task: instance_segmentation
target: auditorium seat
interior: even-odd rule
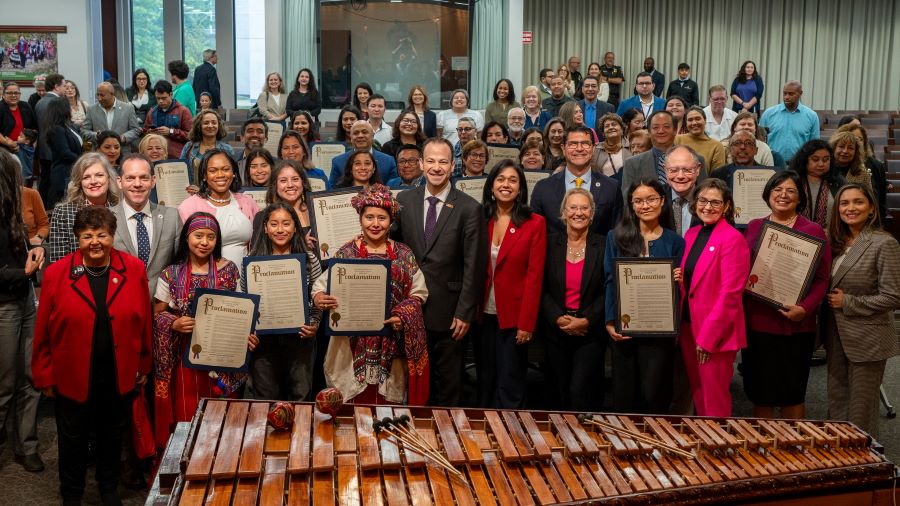
[[[241,123],[246,120],[249,116],[249,109],[229,109],[228,111],[227,120],[230,122],[236,122]]]
[[[864,126],[875,125],[888,125],[892,124],[891,118],[887,116],[881,117],[866,117],[860,117],[860,121]]]

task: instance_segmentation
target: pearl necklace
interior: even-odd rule
[[[783,223],[775,219],[774,215],[770,214],[769,220],[789,228],[792,228],[799,216],[799,214],[796,214],[790,219],[786,222]]]
[[[207,198],[211,201],[218,204],[227,204],[231,202],[232,196],[230,192],[227,198],[223,199],[218,199],[211,196],[213,195],[209,195]]]

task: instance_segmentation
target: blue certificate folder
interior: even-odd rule
[[[260,293],[250,292],[249,276],[254,276],[254,264],[264,263],[268,261],[282,261],[289,260],[297,262],[297,282],[300,286],[301,300],[297,301],[298,306],[302,307],[304,324],[309,322],[309,296],[307,270],[307,260],[305,254],[293,254],[291,255],[253,256],[243,258],[243,274],[244,283],[247,283],[247,292],[260,296],[260,303],[265,302],[266,293]],[[283,328],[270,328],[257,330],[257,335],[300,333],[300,327],[285,327]]]
[[[343,268],[346,266],[370,264],[383,266],[386,272],[385,294],[384,321],[390,317],[391,287],[391,268],[389,260],[369,259],[354,259],[332,258],[329,263],[328,293],[332,294],[332,286],[339,281],[334,278],[344,276]],[[352,306],[340,305],[340,301],[338,308],[328,312],[323,321],[326,325],[326,335],[354,336],[371,335],[385,335],[391,332],[390,328],[382,324],[379,328],[350,331],[339,328],[342,315],[353,311]]]
[[[222,290],[202,288],[196,290],[194,299],[191,306],[191,312],[195,319],[224,306],[223,304],[216,305],[216,302],[225,302],[229,299],[246,299],[252,302],[252,313],[245,315],[249,326],[248,336],[255,331],[256,322],[258,318],[260,297],[256,295]],[[237,367],[232,367],[195,363],[201,357],[203,352],[202,348],[198,349],[196,344],[189,342],[185,349],[183,361],[186,367],[203,370],[213,370],[225,372],[246,372],[249,361],[249,349],[245,352],[243,363]],[[210,301],[209,306],[197,304],[200,300]],[[241,313],[229,312],[231,314],[239,314]],[[212,296],[212,298],[207,298],[203,296]],[[193,334],[190,341],[193,341]]]

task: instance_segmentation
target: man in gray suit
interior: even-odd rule
[[[676,131],[674,117],[668,111],[660,110],[651,114],[648,122],[652,146],[651,150],[632,157],[625,161],[622,172],[622,182],[621,189],[624,196],[632,185],[643,178],[657,178],[662,184],[666,185],[667,181],[665,169],[665,159],[666,153],[674,144]]]
[[[487,255],[487,240],[482,208],[478,202],[452,187],[450,177],[454,165],[452,145],[446,139],[433,138],[426,141],[423,148],[425,185],[400,193],[397,200],[403,205],[394,230],[395,239],[409,245],[424,276],[429,294],[429,300],[423,308],[429,348],[431,380],[430,406],[459,406],[461,396],[465,349],[465,337],[482,302]]]
[[[101,132],[108,130],[118,133],[122,147],[122,153],[126,154],[130,152],[129,148],[132,142],[139,138],[141,134],[141,125],[131,104],[116,100],[114,86],[108,82],[103,82],[98,85],[96,94],[97,102],[86,109],[86,115],[82,130],[82,135],[85,140],[96,144],[97,135]]]
[[[150,194],[156,182],[151,163],[143,154],[133,154],[126,157],[121,164],[121,176],[117,177],[123,199],[111,209],[117,218],[117,228],[114,240],[114,247],[141,259],[146,264],[151,299],[155,292],[157,281],[163,269],[172,263],[182,225],[176,208],[157,205],[149,202]]]

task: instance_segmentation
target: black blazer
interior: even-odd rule
[[[591,178],[590,191],[594,197],[595,211],[591,231],[605,236],[613,229],[622,211],[623,199],[620,189],[619,182],[598,172],[591,172]],[[560,207],[566,191],[565,182],[565,171],[560,172],[538,182],[535,187],[530,201],[532,210],[542,215],[546,221],[548,233],[565,232],[565,226],[560,218]]]
[[[0,133],[7,138],[15,127],[15,120],[8,104],[4,101],[0,101]],[[18,101],[18,108],[21,115],[24,128],[38,130],[37,120],[33,110],[26,101]],[[18,139],[12,139],[15,141]]]
[[[77,137],[69,128],[59,125],[52,126],[47,134],[48,143],[52,152],[51,181],[57,181],[61,184],[64,179],[70,175],[72,166],[74,163],[83,152],[83,148]]]
[[[605,237],[590,231],[586,242],[578,312],[578,316],[587,318],[592,329],[605,324],[605,278],[604,265]],[[541,307],[542,316],[552,328],[556,328],[556,320],[565,313],[567,236],[564,231],[548,237]]]
[[[199,107],[199,100],[201,92],[209,92],[212,98],[212,107],[215,109],[221,106],[221,101],[220,84],[215,66],[208,62],[202,62],[195,70],[192,84]]]
[[[403,205],[393,228],[393,238],[410,247],[424,276],[429,293],[428,300],[423,308],[426,330],[449,332],[453,317],[472,324],[476,318],[478,308],[481,302],[487,263],[487,234],[481,205],[469,196],[452,188],[438,217],[431,242],[426,245],[424,239],[425,185],[400,193],[397,199]]]
[[[422,125],[425,136],[428,138],[437,137],[436,122],[436,113],[429,109],[424,112],[424,120]]]

